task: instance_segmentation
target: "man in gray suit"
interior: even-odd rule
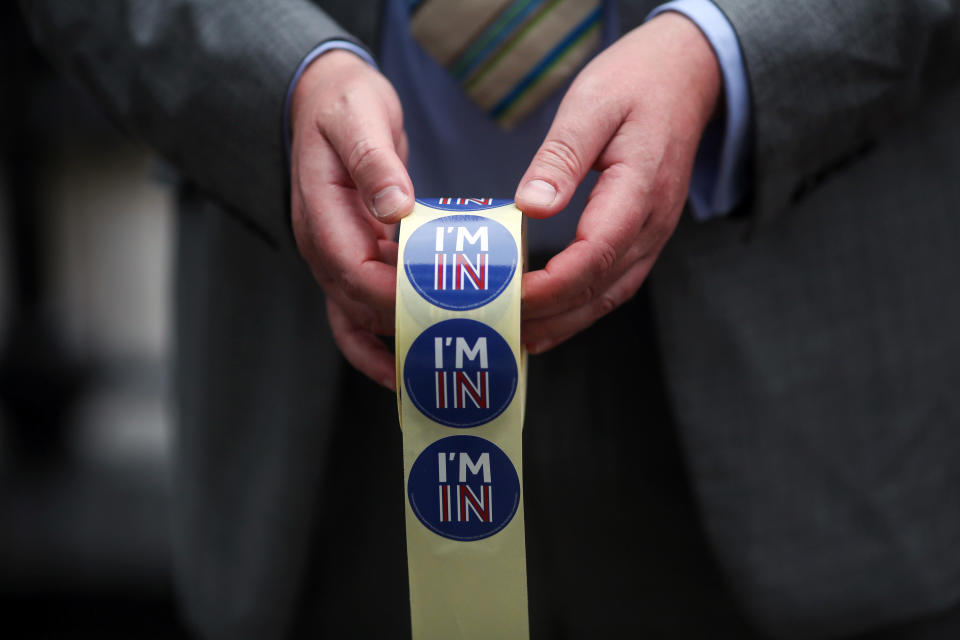
[[[715,62],[684,18],[662,16],[635,30],[654,2],[620,3],[624,36],[579,74],[516,195],[530,215],[549,216],[563,206],[589,166],[604,172],[581,222],[581,240],[527,280],[525,335],[542,355],[532,361],[524,448],[531,628],[540,638],[645,632],[652,637],[840,637],[875,631],[878,637],[956,637],[960,593],[960,398],[957,394],[960,267],[960,2],[716,0],[738,34],[751,89],[753,156],[749,194],[738,215],[699,225],[680,215],[693,155],[719,93]],[[391,396],[342,365],[333,339],[351,362],[379,382],[389,375],[390,356],[373,335],[388,331],[391,283],[389,223],[410,208],[413,190],[404,170],[400,105],[376,70],[340,51],[318,58],[300,81],[293,107],[292,192],[288,186],[281,128],[287,84],[304,55],[323,39],[354,39],[376,50],[379,12],[374,2],[275,2],[102,2],[92,6],[49,0],[24,7],[42,44],[124,123],[156,146],[183,173],[178,274],[178,578],[191,621],[208,637],[259,638],[301,633],[363,636],[407,633],[400,454]],[[598,353],[614,353],[631,367],[595,367]],[[568,372],[594,366],[584,385]],[[656,260],[645,291],[633,295]]]

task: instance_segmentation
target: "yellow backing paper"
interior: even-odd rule
[[[418,201],[413,213],[403,220],[400,230],[396,311],[396,340],[398,407],[403,436],[404,488],[406,499],[406,540],[408,560],[413,639],[528,638],[521,437],[525,402],[526,355],[520,340],[521,278],[524,264],[523,217],[511,202],[492,208],[471,209],[471,204],[490,202],[482,199],[445,198]],[[441,348],[447,338],[429,338],[428,330],[443,321],[464,318],[479,321],[503,337],[510,351],[501,351],[515,362],[517,383],[510,403],[491,421],[471,427],[451,427],[433,420],[415,405],[406,386],[412,373],[404,369],[411,346],[422,334]],[[491,443],[508,456],[518,477],[520,498],[516,510],[504,527],[486,538],[466,540],[449,539],[431,529],[420,519],[411,504],[410,471],[425,449],[449,436],[475,436]],[[442,308],[425,297],[423,282],[416,286],[405,266],[412,261],[443,260],[417,244],[416,257],[406,253],[412,235],[423,226],[448,217],[436,240],[438,249],[446,236],[445,249],[457,249],[457,216],[462,214],[474,220],[474,235],[466,234],[459,243],[476,271],[488,256],[495,256],[497,246],[482,256],[476,217],[494,221],[506,229],[515,245],[517,258],[513,274],[497,297],[476,308],[464,310]],[[456,452],[429,453],[431,474],[449,458],[450,482],[457,473],[480,474],[480,460],[467,458],[467,466],[457,466]],[[482,506],[502,509],[503,492],[497,493],[498,469],[495,463],[492,494]],[[455,252],[450,252],[446,271],[436,278],[454,278],[457,269]],[[444,510],[442,488],[438,502],[424,500],[421,510]],[[476,343],[462,343],[475,350],[463,352],[477,359]],[[468,292],[477,288],[470,281],[458,282]],[[461,394],[464,406],[472,406],[469,394]],[[509,241],[491,232],[490,242]],[[433,380],[417,380],[411,384],[441,384]],[[465,514],[476,522],[479,510]],[[456,510],[449,506],[450,519],[456,519]],[[449,204],[439,210],[426,204]],[[463,212],[457,210],[457,202],[465,202]],[[490,359],[498,355],[491,348]]]

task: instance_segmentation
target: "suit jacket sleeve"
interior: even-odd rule
[[[899,121],[958,81],[960,65],[960,0],[907,0],[887,2],[872,0],[816,0],[773,2],[766,0],[714,0],[731,22],[739,37],[751,87],[754,135],[752,204],[759,216],[771,216],[801,198],[836,169],[852,161]]]
[[[91,3],[72,0],[35,0],[23,3],[23,12],[38,42],[56,64],[94,92],[100,103],[125,127],[145,139],[202,190],[218,198],[277,243],[292,243],[288,207],[288,186],[282,136],[282,109],[289,81],[303,56],[320,42],[333,38],[354,40],[315,5],[301,0],[257,2],[250,0],[105,0]]]

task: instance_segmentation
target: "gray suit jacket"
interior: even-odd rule
[[[716,0],[740,36],[751,87],[754,120],[752,190],[740,215],[704,224],[682,222],[650,279],[668,392],[709,539],[731,586],[757,625],[775,635],[839,634],[934,612],[960,602],[960,332],[960,62],[960,2],[919,0],[909,2]],[[193,620],[212,637],[277,637],[288,626],[302,582],[311,539],[331,524],[323,519],[337,457],[335,397],[345,392],[340,360],[324,322],[323,301],[291,242],[281,129],[283,99],[293,71],[306,51],[329,37],[354,37],[376,49],[378,3],[342,0],[324,3],[326,14],[308,2],[120,1],[89,3],[49,0],[24,6],[39,40],[63,68],[82,80],[120,121],[152,144],[184,174],[178,272],[178,574]],[[625,30],[638,23],[654,2],[621,2]],[[382,436],[399,448],[396,430]]]

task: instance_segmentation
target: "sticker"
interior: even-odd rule
[[[474,211],[492,209],[513,204],[513,200],[508,199],[480,198],[445,197],[443,198],[437,198],[417,199],[417,202],[431,208],[450,211]]]
[[[471,319],[452,319],[437,323],[421,333],[410,346],[404,362],[404,382],[408,398],[427,417],[443,425],[460,428],[475,427],[491,421],[503,412],[511,402],[518,385],[518,371],[515,357],[510,347],[500,334],[486,324]]]
[[[405,534],[412,638],[529,638],[524,515],[522,504],[522,434],[526,377],[525,354],[521,340],[521,275],[523,264],[523,215],[510,201],[481,198],[434,198],[418,200],[412,212],[400,222],[395,344],[398,406],[403,442]]]
[[[517,245],[511,233],[500,223],[490,218],[473,215],[444,216],[425,223],[415,230],[407,241],[404,250],[404,268],[413,288],[424,298],[433,304],[447,310],[463,311],[478,308],[490,302],[504,291],[513,277],[518,261]]]
[[[474,436],[450,436],[434,442],[421,453],[412,466],[408,482],[408,498],[413,512],[424,526],[443,537],[460,541],[478,540],[489,537],[500,531],[511,521],[520,504],[520,484],[517,472],[507,455],[498,447],[485,439]]]

